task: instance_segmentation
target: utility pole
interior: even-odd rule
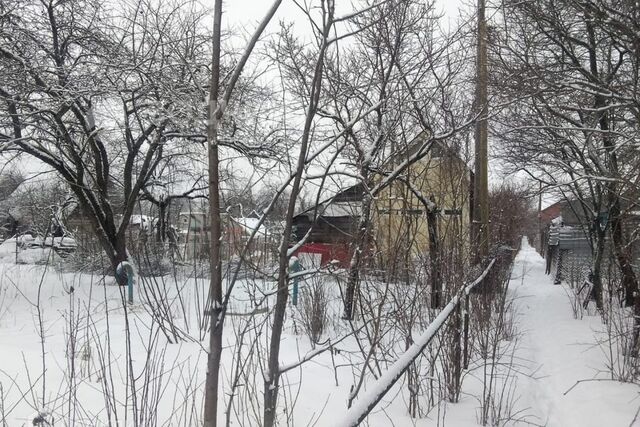
[[[488,177],[488,161],[487,90],[488,82],[487,59],[487,28],[485,14],[485,0],[478,0],[477,11],[477,53],[475,106],[476,112],[479,116],[475,130],[475,166],[474,189],[473,229],[474,237],[474,254],[476,262],[488,255],[489,239]]]

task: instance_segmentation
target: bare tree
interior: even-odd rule
[[[489,197],[489,204],[494,207],[491,212],[490,217],[490,221],[492,225],[491,246],[498,244],[507,244],[513,247],[518,247],[521,237],[525,236],[529,237],[529,241],[533,243],[534,232],[536,226],[534,222],[536,215],[533,209],[533,200],[536,194],[529,188],[522,184],[504,183],[491,190]]]
[[[496,87],[508,98],[520,100],[506,111],[497,136],[507,143],[503,152],[516,169],[523,170],[542,183],[546,189],[554,190],[567,199],[578,201],[579,216],[585,219],[583,226],[592,248],[592,271],[594,294],[598,307],[602,308],[602,265],[605,249],[604,241],[609,229],[623,280],[627,304],[631,306],[638,279],[631,267],[622,232],[623,225],[622,200],[634,189],[637,178],[631,171],[636,163],[634,154],[629,149],[629,142],[638,131],[629,119],[637,116],[637,105],[626,89],[633,86],[637,61],[622,37],[613,36],[620,29],[619,24],[606,19],[614,2],[585,2],[564,1],[532,4],[509,2],[504,3],[504,26],[495,30],[492,54]],[[621,6],[618,20],[633,13],[634,6]],[[621,162],[623,152],[629,155],[630,162]],[[603,214],[608,215],[608,221],[603,221]]]
[[[91,223],[102,247],[113,268],[128,258],[125,232],[141,191],[152,175],[166,148],[175,142],[182,141],[181,135],[187,133],[197,100],[197,76],[189,72],[188,61],[197,60],[203,46],[199,34],[184,27],[198,27],[202,16],[186,7],[168,4],[157,6],[148,1],[125,6],[116,14],[95,2],[31,2],[12,0],[0,5],[0,68],[7,77],[0,88],[3,111],[0,138],[0,149],[4,152],[16,151],[29,155],[50,167],[68,184]]]

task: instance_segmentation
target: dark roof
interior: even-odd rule
[[[361,182],[351,186],[335,194],[335,195],[324,200],[317,205],[312,206],[300,212],[293,217],[307,216],[313,213],[317,209],[318,213],[322,216],[322,212],[326,210],[327,206],[333,203],[353,203],[354,209],[362,200],[367,188],[365,184]],[[329,216],[353,216],[355,215],[345,213],[345,215],[326,215]]]
[[[431,158],[438,158],[445,157],[457,160],[464,165],[472,174],[473,170],[462,157],[458,147],[452,146],[444,140],[434,140],[432,146],[425,154],[431,156]],[[395,161],[395,162],[402,161],[418,152],[422,148],[425,141],[432,137],[430,130],[424,130],[417,135],[407,144],[405,149],[402,149],[391,154],[385,164]]]
[[[543,224],[548,224],[554,219],[561,215],[562,206],[562,202],[557,202],[543,209],[539,212],[540,219]]]
[[[362,201],[367,187],[364,183],[360,182],[336,194],[332,199],[333,202],[341,202]]]

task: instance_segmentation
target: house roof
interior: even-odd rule
[[[540,211],[539,214],[540,219],[543,224],[549,224],[555,219],[561,216],[562,202],[557,202]]]
[[[425,141],[432,137],[432,133],[430,130],[424,130],[415,136],[403,149],[397,150],[391,154],[385,162],[383,166],[389,165],[390,163],[404,160],[409,157],[416,154],[423,146]],[[432,146],[426,154],[430,155],[433,158],[448,157],[457,159],[472,173],[474,168],[470,168],[467,163],[461,156],[459,150],[449,144],[443,140],[434,140]]]
[[[341,217],[356,216],[360,215],[362,200],[367,186],[363,183],[358,183],[343,190],[315,205],[298,213],[295,217],[306,216],[312,216],[317,209],[318,214],[323,217]]]

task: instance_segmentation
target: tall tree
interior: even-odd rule
[[[219,133],[219,126],[245,66],[260,37],[281,4],[281,0],[275,0],[249,41],[242,55],[235,66],[221,96],[220,92],[221,74],[221,50],[222,0],[216,0],[214,4],[213,47],[211,67],[211,76],[208,101],[207,141],[208,151],[209,202],[210,234],[210,267],[211,273],[209,297],[210,301],[210,332],[205,391],[205,412],[204,423],[205,427],[213,427],[217,425],[217,417],[219,382],[219,373],[222,350],[222,340],[224,312],[222,283],[221,244],[220,182]]]

